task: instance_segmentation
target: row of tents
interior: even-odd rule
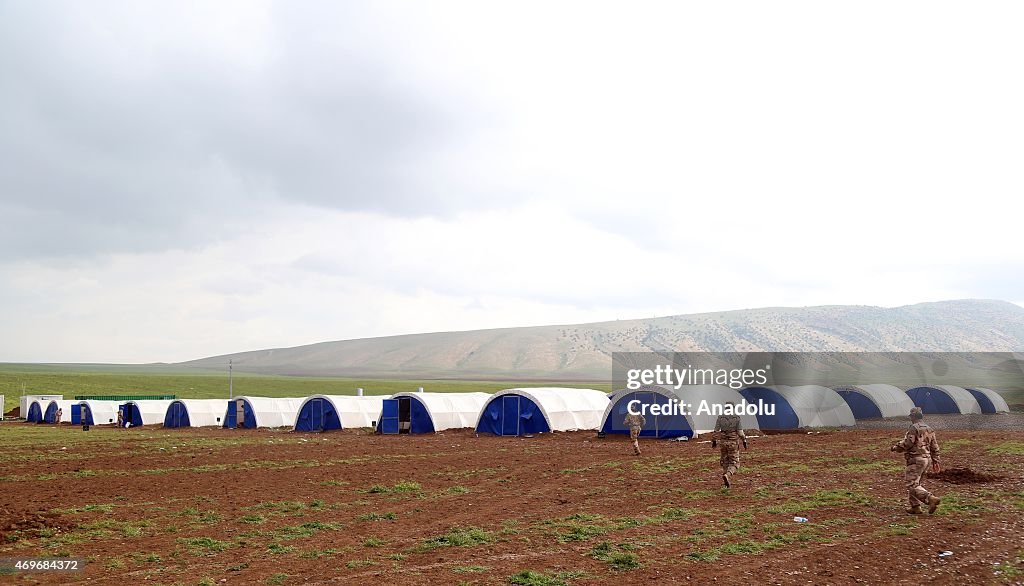
[[[404,392],[389,396],[317,395],[301,398],[240,397],[229,400],[218,399],[139,400],[123,402],[99,400],[37,400],[30,403],[26,420],[45,423],[66,422],[85,425],[118,424],[133,427],[162,424],[166,428],[193,427],[258,428],[292,427],[295,431],[315,432],[353,428],[374,428],[381,434],[431,433],[448,429],[474,428],[477,432],[515,436],[555,431],[596,430],[606,433],[627,433],[622,423],[631,404],[661,407],[646,415],[647,424],[641,436],[664,438],[691,436],[713,430],[719,412],[711,408],[701,413],[700,406],[755,405],[771,406],[762,413],[742,414],[744,428],[773,430],[850,426],[860,419],[905,417],[915,405],[928,414],[972,414],[1009,412],[1007,402],[994,390],[943,385],[917,387],[904,391],[892,385],[872,384],[831,389],[823,386],[757,386],[736,390],[723,386],[686,386],[678,390],[649,386],[636,390],[620,390],[609,394],[591,389],[551,388],[508,389],[494,393],[462,393]],[[690,406],[689,412],[669,408],[680,402]]]

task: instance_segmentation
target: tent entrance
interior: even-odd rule
[[[411,399],[407,397],[400,397],[398,400],[398,434],[407,434],[411,433]]]
[[[245,419],[245,402],[243,399],[235,400],[235,417],[236,427],[243,428],[247,427]]]

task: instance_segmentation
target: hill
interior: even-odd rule
[[[244,352],[189,361],[178,366],[200,369],[222,369],[230,358],[239,372],[304,376],[467,378],[486,380],[523,379],[566,380],[606,380],[610,375],[612,352],[667,351],[776,351],[832,351],[916,352],[1024,351],[1024,308],[1007,302],[986,300],[957,300],[888,308],[865,306],[829,306],[798,308],[766,308],[573,325],[545,326],[418,334],[326,342],[295,347]]]

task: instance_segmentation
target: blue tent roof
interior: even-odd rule
[[[643,405],[668,405],[675,402],[676,396],[665,391],[649,390],[639,390],[620,395],[610,408],[602,424],[601,431],[607,434],[612,433],[628,434],[629,430],[623,423],[631,401],[638,401]],[[694,432],[685,416],[681,414],[673,413],[668,415],[645,415],[646,425],[641,431],[640,436],[662,439],[681,437],[693,437]]]
[[[758,424],[761,430],[773,430],[796,429],[800,427],[799,417],[787,399],[775,390],[768,387],[756,386],[742,389],[739,391],[748,403],[755,403],[759,400],[775,406],[774,415],[762,414],[757,415]]]

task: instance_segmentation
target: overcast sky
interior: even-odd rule
[[[1024,304],[1024,248],[1021,244],[1024,144],[1024,4],[1013,2],[431,2],[80,2],[0,1],[0,361],[170,362],[244,350],[401,333],[594,321],[770,306],[837,304],[899,305],[956,298],[994,298]]]

